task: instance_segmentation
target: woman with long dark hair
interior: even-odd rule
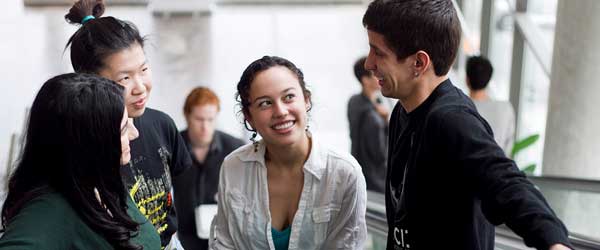
[[[159,237],[149,222],[141,215],[125,188],[120,173],[121,167],[130,161],[129,142],[137,137],[137,131],[127,117],[123,96],[123,88],[109,80],[95,75],[71,73],[57,76],[44,83],[32,105],[22,154],[16,168],[9,181],[7,198],[2,209],[2,222],[5,233],[0,240],[0,249],[127,249],[160,249]]]
[[[366,183],[360,167],[354,158],[348,154],[337,153],[325,147],[308,130],[308,111],[312,108],[311,93],[306,87],[303,74],[292,62],[280,57],[266,56],[251,63],[243,73],[237,86],[238,96],[246,127],[253,133],[253,144],[243,146],[226,157],[221,168],[218,192],[218,213],[214,220],[209,250],[233,249],[241,250],[263,249],[278,250],[297,249],[310,250],[321,249],[325,250],[336,249],[361,250],[366,239]],[[255,138],[258,133],[263,138],[259,141]]]
[[[126,185],[139,209],[153,224],[160,235],[162,246],[171,249],[169,244],[178,227],[172,197],[172,178],[179,175],[192,164],[190,156],[174,122],[166,113],[146,107],[152,88],[152,78],[150,66],[144,51],[144,39],[134,24],[111,16],[103,16],[105,8],[103,0],[78,0],[65,16],[67,22],[81,27],[70,38],[68,44],[72,66],[75,72],[92,73],[109,79],[124,87],[125,102],[129,116],[139,130],[139,138],[131,143],[131,162],[121,172]]]

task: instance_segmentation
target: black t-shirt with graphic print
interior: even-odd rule
[[[164,113],[147,107],[143,115],[134,119],[134,124],[139,132],[139,137],[130,142],[131,152],[131,162],[120,170],[131,196],[142,214],[148,218],[160,235],[162,247],[168,244],[172,236],[177,230],[177,221],[172,196],[172,176],[177,176],[192,164],[190,156],[173,120]]]

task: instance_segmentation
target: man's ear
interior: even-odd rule
[[[415,53],[414,58],[415,56],[415,61],[413,66],[414,68],[415,77],[424,73],[431,67],[432,67],[431,59],[427,53],[427,52],[420,50]]]

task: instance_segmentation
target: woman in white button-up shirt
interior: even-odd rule
[[[224,160],[221,170],[218,193],[218,213],[213,222],[209,249],[270,249],[274,250],[287,249],[363,249],[363,244],[366,239],[366,187],[364,177],[358,164],[349,154],[339,154],[320,146],[317,140],[307,130],[307,112],[311,109],[310,92],[306,88],[302,72],[295,65],[283,58],[265,56],[249,65],[244,72],[237,87],[246,127],[264,138],[252,144],[244,146],[233,152]]]

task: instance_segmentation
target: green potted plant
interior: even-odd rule
[[[511,152],[510,157],[515,160],[515,156],[520,152],[534,144],[539,138],[539,134],[534,134],[520,140],[516,141]],[[533,174],[536,168],[536,164],[534,163],[530,163],[532,164],[525,165],[525,167],[520,168],[522,171],[529,175]],[[520,165],[522,164],[517,164]]]

